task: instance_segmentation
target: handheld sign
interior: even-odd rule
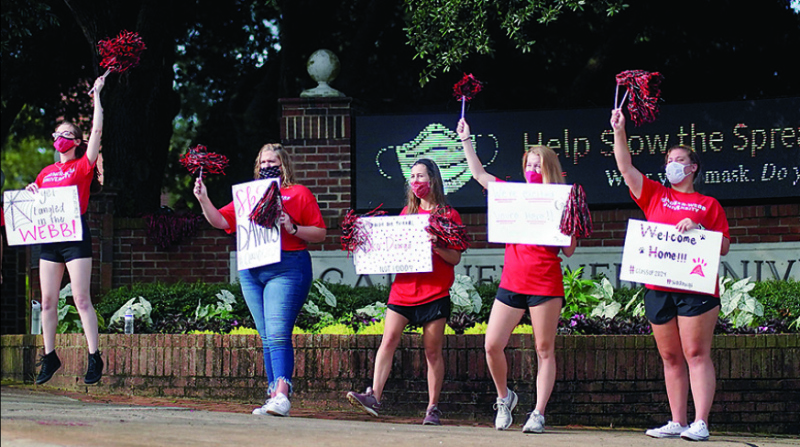
[[[554,246],[570,246],[572,236],[564,235],[559,229],[562,214],[567,202],[572,185],[558,184],[538,184],[495,182],[490,182],[488,186],[488,212],[487,221],[489,242],[500,243],[530,244]]]
[[[61,242],[78,241],[82,240],[83,231],[77,187],[72,186],[41,188],[34,194],[26,190],[10,190],[4,192],[4,212],[6,220],[6,232],[8,240],[8,245],[26,245]]]
[[[269,229],[251,221],[249,217],[253,209],[265,194],[271,182],[278,181],[274,179],[263,179],[231,186],[236,216],[237,256],[237,270],[244,270],[280,262],[281,258],[281,240],[279,222]]]
[[[704,230],[692,230],[682,233],[677,232],[674,225],[670,225],[629,219],[622,260],[620,279],[628,281],[709,294],[713,294],[716,289],[722,239],[722,233]]]
[[[380,274],[422,272],[432,272],[432,248],[426,229],[430,216],[419,214],[397,216],[362,217],[368,242],[354,251],[354,263],[357,274]]]

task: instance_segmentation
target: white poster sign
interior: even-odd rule
[[[501,182],[490,182],[488,186],[488,242],[546,245],[551,246],[570,246],[571,237],[560,232],[559,225],[572,186],[561,184],[536,184]]]
[[[429,215],[423,214],[413,214],[411,215],[366,217],[361,218],[368,238],[368,243],[354,252],[354,263],[357,274],[380,274],[422,272],[432,272],[432,249],[426,228],[429,223]]]
[[[630,219],[628,225],[623,253],[620,275],[620,279],[629,281],[710,294],[715,292],[720,261],[720,251],[723,233],[703,230],[692,230],[679,234],[674,225],[670,225]]]
[[[4,212],[8,245],[27,245],[59,242],[78,241],[82,239],[83,230],[80,213],[80,204],[76,185],[63,187],[40,188],[36,195],[26,190],[10,190],[4,192]]]
[[[281,239],[279,223],[270,228],[266,228],[250,220],[249,215],[264,195],[271,183],[277,179],[263,179],[231,186],[236,215],[237,257],[237,265],[238,271],[280,262],[281,258]]]

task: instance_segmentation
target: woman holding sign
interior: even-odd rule
[[[292,389],[292,377],[294,365],[294,355],[291,336],[295,321],[308,295],[312,279],[311,259],[307,249],[307,242],[318,243],[326,238],[326,228],[317,201],[308,188],[297,183],[292,163],[286,150],[279,144],[267,144],[261,148],[255,160],[254,179],[276,178],[279,182],[283,208],[279,221],[281,228],[281,261],[276,263],[239,271],[239,277],[244,297],[262,341],[264,362],[268,380],[268,398],[265,405],[254,410],[252,414],[263,415],[288,416],[291,406],[289,399]],[[233,202],[218,210],[211,202],[202,179],[198,177],[195,184],[194,193],[202,208],[204,215],[211,225],[230,233],[236,232],[236,215]]]
[[[506,244],[504,266],[498,291],[491,312],[485,339],[485,346],[487,361],[498,395],[495,406],[497,411],[495,426],[500,431],[510,427],[513,421],[512,412],[519,398],[507,385],[507,374],[508,366],[504,351],[513,330],[518,324],[526,310],[530,311],[538,362],[536,405],[523,428],[524,433],[540,433],[544,432],[545,410],[555,383],[556,369],[554,346],[561,309],[565,304],[560,252],[569,258],[574,252],[577,240],[573,235],[570,246],[560,247],[517,244]],[[559,184],[564,183],[561,166],[554,151],[546,146],[532,146],[522,156],[522,167],[527,183]],[[490,182],[500,181],[493,175],[486,172],[473,147],[469,127],[465,120],[460,119],[457,129],[472,176],[486,189]]]
[[[98,346],[98,329],[97,316],[93,307],[90,293],[92,262],[92,246],[90,230],[85,218],[93,180],[95,179],[95,166],[99,155],[103,123],[103,110],[100,100],[100,93],[104,85],[104,77],[98,77],[94,84],[93,95],[94,101],[93,124],[88,142],[84,142],[81,130],[74,123],[64,122],[58,125],[53,134],[55,148],[59,154],[60,161],[43,169],[34,181],[25,188],[35,194],[47,188],[77,185],[83,232],[81,242],[62,242],[42,244],[39,265],[40,286],[42,295],[41,320],[45,354],[40,361],[41,368],[36,380],[37,385],[48,381],[62,365],[55,351],[55,336],[58,323],[58,309],[59,293],[65,268],[69,273],[74,302],[80,316],[88,346],[88,364],[84,382],[92,385],[100,380],[104,366]]]
[[[673,418],[664,426],[646,431],[647,436],[660,438],[679,437],[703,442],[709,438],[707,423],[715,391],[715,373],[710,354],[713,334],[720,308],[719,290],[712,295],[695,293],[646,284],[645,308],[663,363],[667,393]],[[614,154],[618,168],[630,190],[631,197],[643,211],[648,221],[674,225],[680,233],[696,229],[705,229],[723,233],[721,255],[728,253],[730,243],[729,228],[724,211],[716,199],[697,193],[694,186],[700,171],[700,161],[697,153],[687,146],[674,146],[668,150],[665,158],[667,178],[671,184],[669,188],[646,177],[633,166],[625,129],[625,119],[620,109],[614,109],[610,120],[614,133]],[[689,426],[687,414],[688,391],[691,387],[696,412],[694,422]]]
[[[427,369],[429,401],[426,415],[423,420],[423,425],[440,425],[439,397],[444,379],[443,347],[445,326],[451,310],[449,290],[454,281],[454,266],[461,261],[461,251],[445,244],[437,244],[436,236],[431,235],[433,268],[431,272],[419,273],[397,273],[391,288],[381,344],[376,355],[373,383],[364,393],[348,392],[346,397],[355,406],[377,417],[382,408],[381,401],[383,391],[391,369],[393,356],[406,326],[410,324],[422,326]],[[436,163],[428,159],[419,159],[412,166],[408,184],[406,205],[400,214],[429,214],[443,211],[446,218],[458,225],[462,224],[459,213],[447,205],[440,171]]]

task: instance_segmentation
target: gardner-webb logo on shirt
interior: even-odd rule
[[[662,206],[668,209],[678,211],[688,211],[699,212],[707,210],[706,206],[696,203],[689,203],[683,202],[676,200],[671,200],[666,197],[661,197]]]

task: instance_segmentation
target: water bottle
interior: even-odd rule
[[[41,334],[41,303],[35,300],[32,300],[31,321],[31,334]]]
[[[129,305],[126,309],[124,316],[124,334],[134,334],[134,317],[132,309]]]

